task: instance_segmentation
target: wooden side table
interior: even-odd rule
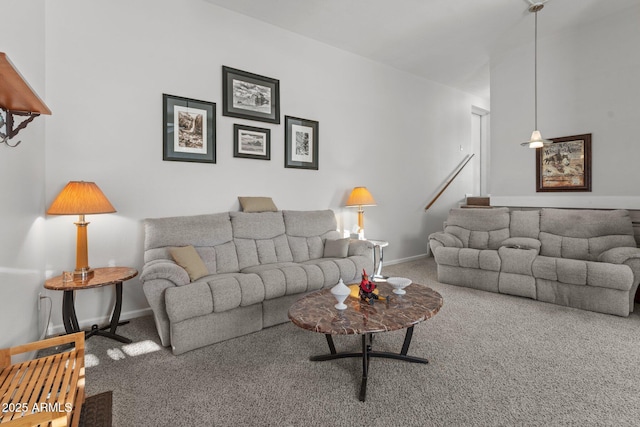
[[[123,282],[137,276],[138,272],[136,269],[125,267],[106,267],[94,269],[93,277],[83,280],[79,278],[71,281],[63,281],[63,276],[58,276],[47,280],[44,285],[46,289],[64,291],[62,312],[65,331],[69,334],[82,331],[79,326],[75,310],[74,301],[74,291],[106,286],[115,285],[116,297],[116,302],[114,307],[109,325],[101,328],[97,325],[93,325],[90,331],[85,331],[86,339],[93,335],[99,335],[108,337],[124,343],[131,343],[131,340],[116,333],[117,326],[127,323],[119,321],[122,303],[122,286]]]

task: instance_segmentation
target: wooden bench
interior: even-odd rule
[[[84,356],[84,333],[80,332],[0,350],[0,426],[48,426],[52,427],[65,426],[77,426],[85,396],[84,387],[85,379]],[[16,355],[68,344],[75,345],[71,350],[19,363],[12,364],[11,358]]]

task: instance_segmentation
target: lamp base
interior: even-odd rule
[[[89,267],[84,267],[86,268],[78,269],[74,270],[73,274],[74,276],[74,280],[79,280],[84,281],[89,279],[93,277],[94,273],[93,269]]]

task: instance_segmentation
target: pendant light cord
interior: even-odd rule
[[[534,38],[534,110],[535,108],[534,115],[534,130],[538,130],[537,123],[537,112],[538,108],[537,93],[537,38],[537,16],[538,12],[536,10],[535,15]]]

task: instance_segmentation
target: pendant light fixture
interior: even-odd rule
[[[534,112],[535,116],[534,123],[534,131],[532,132],[530,140],[520,144],[530,148],[539,148],[544,146],[542,145],[551,143],[551,141],[543,139],[539,130],[538,131],[537,116],[538,105],[537,98],[537,15],[540,10],[542,10],[547,0],[535,2],[531,0],[529,0],[530,6],[528,10],[530,13],[534,13],[535,18],[534,33]]]

